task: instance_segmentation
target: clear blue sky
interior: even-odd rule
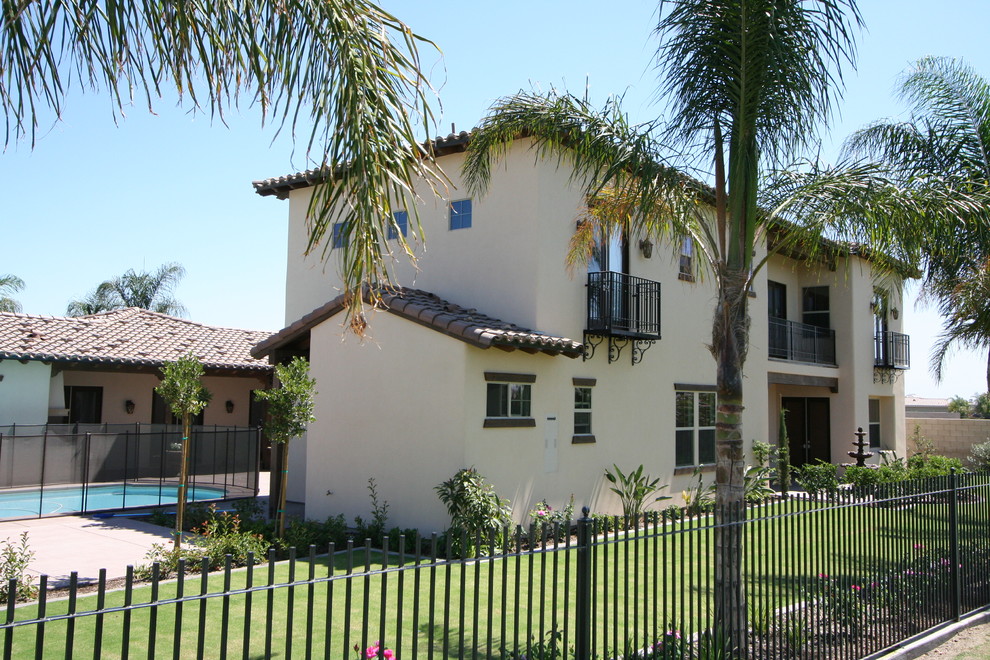
[[[283,326],[286,203],[254,195],[250,181],[307,167],[301,144],[294,154],[291,141],[260,125],[260,114],[249,106],[228,116],[227,126],[169,100],[157,102],[154,116],[139,102],[115,125],[107,97],[76,90],[65,105],[61,123],[44,119],[35,149],[25,142],[9,147],[0,157],[0,177],[7,191],[2,205],[3,255],[0,273],[14,273],[28,284],[19,297],[28,313],[61,315],[70,299],[84,295],[101,281],[130,269],[152,268],[169,261],[182,263],[189,272],[176,292],[194,320],[216,325],[275,330]],[[656,85],[650,59],[654,51],[655,2],[636,0],[608,3],[505,0],[495,4],[432,0],[428,2],[386,2],[387,7],[442,49],[443,57],[424,49],[424,61],[442,100],[438,133],[446,133],[455,121],[459,130],[475,125],[495,98],[525,88],[554,86],[580,92],[587,85],[594,100],[624,93],[624,106],[634,120],[645,120],[663,113],[653,102]],[[860,36],[859,71],[849,71],[840,115],[824,138],[824,156],[831,159],[845,135],[876,118],[903,115],[904,108],[891,94],[898,76],[912,60],[928,54],[962,57],[990,77],[990,57],[985,30],[990,21],[990,4],[982,0],[956,0],[938,5],[922,0],[860,0],[868,30]],[[906,376],[907,392],[930,396],[968,395],[985,389],[985,355],[960,353],[949,364],[946,381],[934,385],[927,371],[928,350],[940,324],[936,316],[907,307],[904,318],[912,338],[913,369]]]

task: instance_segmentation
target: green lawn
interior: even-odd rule
[[[345,574],[351,561],[354,578],[211,598],[205,601],[144,607],[129,614],[114,612],[77,619],[72,632],[74,657],[95,657],[97,627],[102,625],[101,654],[108,657],[124,655],[125,618],[129,616],[128,652],[134,657],[194,657],[200,643],[207,657],[241,657],[246,634],[251,657],[305,657],[308,642],[314,657],[356,657],[353,645],[370,645],[381,639],[400,659],[498,657],[501,647],[516,648],[555,629],[574,628],[576,552],[572,549],[400,571],[392,559],[383,573],[380,552],[362,550],[333,556],[333,575]],[[927,504],[904,508],[848,507],[788,515],[788,504],[751,511],[776,517],[747,525],[744,566],[749,600],[756,619],[801,600],[821,573],[864,585],[895,568],[920,545],[936,546],[946,527],[946,504]],[[594,567],[594,648],[602,654],[636,639],[641,647],[672,627],[685,632],[698,629],[712,610],[714,536],[703,520],[671,526],[663,537],[647,534],[613,535],[598,542]],[[208,576],[208,593],[244,589],[250,574],[254,585],[327,577],[331,571],[326,556],[314,561],[280,562],[231,573],[228,586],[222,573]],[[65,620],[45,624],[43,657],[63,656],[71,630]],[[35,657],[37,625],[14,628],[13,658]],[[975,536],[987,512],[970,506],[959,517],[963,529]],[[150,585],[133,591],[133,603],[152,603]],[[157,600],[175,598],[178,584],[160,584]],[[16,621],[35,618],[37,607],[31,604],[17,608]],[[78,598],[76,612],[96,609],[96,595]],[[106,609],[124,605],[123,591],[106,594]],[[200,593],[201,577],[186,577],[184,594]],[[48,603],[47,617],[66,613],[67,601]]]

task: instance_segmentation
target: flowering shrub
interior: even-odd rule
[[[562,525],[571,521],[573,516],[574,506],[574,498],[572,493],[568,505],[561,509],[554,510],[545,499],[539,502],[529,513],[530,519],[537,524],[548,524],[559,523]]]
[[[358,660],[364,660],[382,658],[386,660],[396,660],[396,656],[393,650],[386,648],[382,650],[380,641],[376,641],[375,644],[369,647],[362,652],[359,644],[354,644],[354,649],[357,654]]]
[[[839,579],[823,573],[818,575],[809,595],[809,599],[816,607],[821,609],[827,618],[855,633],[868,619],[874,604],[872,596],[877,586],[876,583],[862,584],[854,582],[849,579]]]

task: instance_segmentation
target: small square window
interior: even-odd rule
[[[398,211],[393,213],[394,224],[389,226],[387,232],[387,239],[390,240],[397,239],[400,233],[403,237],[407,236],[408,226],[408,211]]]
[[[339,223],[334,223],[332,232],[332,248],[342,248],[346,247],[347,243],[346,227],[344,222],[337,222]]]
[[[518,417],[531,417],[531,385],[518,383],[487,383],[487,402],[486,411],[487,417],[493,418]]]
[[[452,230],[468,228],[472,227],[472,200],[467,199],[449,202],[449,229]]]

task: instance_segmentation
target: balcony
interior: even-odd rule
[[[910,368],[910,345],[909,336],[901,333],[886,331],[875,334],[875,361],[874,366],[879,368],[905,370]]]
[[[835,330],[783,319],[769,318],[769,358],[832,366],[836,365]]]
[[[585,360],[593,357],[596,348],[607,339],[608,357],[609,363],[617,361],[624,347],[631,344],[632,365],[640,363],[646,350],[660,339],[660,283],[612,271],[588,272],[587,297],[587,322],[585,328]]]
[[[586,333],[604,336],[637,339],[655,340],[660,338],[660,283],[612,271],[588,272],[588,311]]]

